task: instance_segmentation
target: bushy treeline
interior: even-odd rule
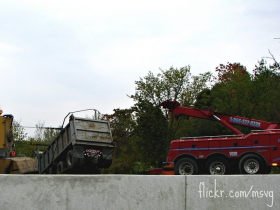
[[[279,63],[275,62],[270,66],[262,59],[255,67],[251,73],[244,66],[239,63],[228,63],[225,65],[221,64],[216,68],[215,73],[207,72],[194,77],[191,73],[190,66],[183,67],[178,69],[172,67],[167,70],[161,70],[160,74],[154,75],[151,71],[143,78],[135,82],[136,86],[135,95],[128,96],[135,101],[135,105],[129,109],[115,109],[113,115],[106,115],[106,118],[111,121],[113,135],[117,148],[114,154],[113,163],[111,167],[103,172],[108,173],[142,173],[154,167],[161,167],[162,163],[167,158],[170,141],[181,137],[198,136],[207,136],[232,134],[231,131],[219,124],[195,118],[190,118],[186,119],[180,118],[175,120],[173,116],[158,105],[168,99],[176,100],[186,107],[192,107],[200,109],[209,109],[223,113],[274,122],[280,122],[280,72]],[[251,130],[245,127],[238,127],[242,132],[247,133]]]
[[[60,131],[59,129],[45,128],[44,126],[44,122],[40,122],[36,124],[34,135],[35,136],[29,137],[26,132],[25,134],[25,128],[19,124],[21,123],[15,120],[13,122],[13,130],[14,140],[15,144],[14,151],[16,151],[18,157],[36,157],[36,151],[44,151],[53,140],[58,136]]]

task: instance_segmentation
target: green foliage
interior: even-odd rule
[[[137,124],[135,128],[135,131],[140,140],[137,143],[139,153],[141,157],[142,162],[144,162],[148,165],[156,167],[160,167],[165,160],[168,152],[168,148],[170,140],[167,137],[167,133],[168,123],[159,106],[153,106],[151,102],[145,101],[141,101],[135,105],[136,115],[136,120]]]
[[[38,149],[38,147],[36,143],[37,142],[33,140],[35,139],[29,137],[27,140],[17,141],[15,141],[15,145],[16,145],[14,149],[16,152],[18,157],[35,157],[35,155],[34,151]]]
[[[211,91],[211,90],[207,88],[201,91],[201,92],[197,94],[196,101],[194,104],[194,108],[199,109],[211,109],[212,104]]]
[[[35,155],[34,151],[39,150],[44,151],[47,147],[54,139],[56,137],[60,134],[58,130],[49,129],[45,129],[44,127],[44,123],[39,122],[36,126],[35,135],[34,137],[28,137],[26,132],[25,134],[25,129],[21,126],[19,122],[15,121],[13,123],[14,142],[15,144],[14,151],[16,151],[18,157],[35,157]]]
[[[229,114],[242,116],[269,121],[280,121],[280,105],[277,100],[280,96],[280,75],[279,64],[267,65],[265,61],[263,60],[256,65],[252,75],[247,72],[245,67],[237,63],[224,65],[220,65],[216,70],[218,73],[216,83],[211,90],[210,96],[211,100],[211,106],[213,110],[218,108],[218,111]],[[210,98],[203,97],[204,101]]]
[[[190,72],[190,67],[186,66],[178,69],[172,67],[167,70],[159,70],[162,72],[156,75],[151,72],[146,76],[135,82],[136,86],[135,95],[128,96],[136,102],[132,109],[134,118],[124,119],[120,113],[128,110],[116,110],[112,119],[114,139],[117,138],[117,143],[123,139],[127,142],[116,148],[116,153],[113,161],[116,167],[123,172],[139,170],[148,170],[152,167],[161,167],[163,161],[165,161],[169,147],[170,141],[180,133],[184,133],[183,131],[187,130],[191,133],[193,129],[189,126],[181,126],[185,122],[180,119],[176,122],[172,114],[160,109],[159,104],[168,99],[178,100],[185,105],[193,105],[198,94],[204,89],[210,86],[212,74],[208,72],[197,76],[192,76]],[[125,137],[121,134],[129,130],[130,135]],[[125,129],[129,125],[134,125],[128,129]],[[131,156],[126,157],[131,151]]]
[[[141,170],[148,170],[152,167],[161,167],[163,161],[165,161],[169,147],[170,141],[176,136],[177,130],[182,128],[181,126],[182,120],[175,121],[173,116],[167,112],[160,109],[159,104],[168,99],[180,100],[185,104],[194,104],[196,95],[200,93],[204,89],[209,86],[209,82],[212,76],[209,72],[198,76],[192,76],[190,72],[190,67],[186,66],[178,69],[172,67],[164,72],[162,69],[160,74],[155,75],[150,71],[147,76],[135,82],[136,86],[135,94],[130,96],[135,102],[134,108],[127,110],[116,109],[114,114],[104,116],[110,121],[114,140],[117,146],[113,159],[113,163],[110,169],[105,170],[106,173],[114,172],[115,173],[137,173]]]
[[[13,150],[16,151],[18,157],[33,157],[33,153],[29,143],[30,142],[26,141],[27,139],[27,133],[25,133],[25,129],[22,127],[18,121],[14,120],[13,123],[13,132],[14,142],[15,148],[14,146]]]
[[[280,121],[280,105],[277,100],[280,96],[280,75],[279,64],[275,63],[272,65],[267,65],[263,59],[255,67],[253,74],[249,74],[244,66],[238,63],[229,63],[226,65],[221,64],[220,66],[216,68],[217,76],[214,81],[216,82],[211,89],[206,89],[199,93],[195,105],[196,108],[205,109],[209,109],[228,114],[251,118],[260,119],[267,121]],[[201,121],[196,124],[201,128],[206,127],[211,128],[213,134],[217,133],[224,134],[232,134],[227,130],[226,130],[221,126],[216,125],[214,126],[210,123]],[[239,130],[244,133],[249,133],[250,129],[243,127],[238,127]]]
[[[280,174],[280,168],[278,167],[272,167],[271,172],[271,174]]]
[[[233,64],[229,63],[226,65],[220,64],[220,66],[216,68],[216,72],[218,73],[218,77],[216,78],[216,82],[211,90],[212,104],[212,110],[218,108],[218,112],[226,113],[232,115],[248,116],[248,117],[252,115],[252,111],[251,107],[255,106],[255,102],[252,98],[251,87],[251,78],[245,67],[237,63]]]
[[[25,133],[25,129],[21,126],[19,121],[13,120],[13,136],[15,141],[22,141],[26,139],[27,137],[27,133]]]
[[[280,122],[280,104],[278,99],[280,98],[280,70],[279,63],[275,63],[272,65],[267,65],[265,61],[261,60],[255,67],[253,74],[253,83],[254,87],[253,92],[256,99],[255,118],[264,119],[264,120]]]
[[[197,98],[201,92],[208,89],[212,87],[213,83],[213,77],[212,73],[208,72],[205,73],[201,74],[200,74],[197,76],[192,76],[190,81],[189,81],[188,85],[185,89],[181,90],[183,91],[179,101],[183,106],[189,107],[194,106],[197,100]]]
[[[35,125],[36,127],[36,129],[34,133],[34,140],[39,144],[49,144],[59,135],[60,131],[59,129],[45,128],[45,123],[40,121]]]
[[[191,106],[195,103],[197,95],[203,90],[211,86],[212,74],[209,72],[207,72],[198,76],[192,76],[190,72],[190,66],[186,66],[178,69],[172,67],[167,70],[161,70],[161,73],[155,76],[153,73],[149,72],[147,76],[135,82],[136,86],[136,90],[135,95],[130,96],[137,104],[141,104],[143,102],[150,102],[154,106],[159,106],[160,103],[168,99],[176,100],[180,101],[182,105],[187,106]],[[177,130],[180,129],[180,122],[175,122],[173,115],[165,111],[165,116],[168,121],[167,135],[166,140],[168,142],[175,138]]]
[[[137,103],[146,100],[153,104],[153,105],[158,106],[162,102],[168,99],[176,100],[180,101],[184,105],[193,105],[196,97],[201,91],[209,86],[211,81],[212,75],[210,72],[207,72],[198,76],[192,76],[190,70],[190,66],[186,66],[178,69],[171,67],[170,69],[163,71],[165,70],[160,69],[161,73],[155,75],[151,72],[148,73],[148,75],[135,82],[136,87],[135,95],[128,96],[131,98]]]
[[[133,114],[133,109],[125,109],[123,110],[119,109],[115,109],[113,114],[109,115],[104,115],[104,119],[108,120],[110,123],[112,134],[112,136],[116,146],[116,148],[113,154],[113,162],[111,167],[102,171],[104,173],[124,174],[135,173],[135,164],[139,161],[140,157],[140,153],[138,151],[136,142],[138,141],[137,137],[134,134],[134,129],[136,125],[135,118]]]

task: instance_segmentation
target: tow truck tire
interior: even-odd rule
[[[198,168],[197,164],[193,159],[189,158],[183,158],[176,162],[175,167],[175,174],[178,175],[194,175],[198,173]]]
[[[229,170],[229,165],[226,159],[225,159],[221,157],[214,157],[207,161],[206,166],[207,171],[212,175],[222,175],[226,174]]]
[[[66,158],[66,164],[68,169],[73,169],[76,165],[77,167],[78,159],[74,157],[73,156],[73,150],[69,150],[67,153]]]
[[[265,165],[263,161],[259,156],[252,154],[247,154],[249,155],[245,155],[240,161],[239,164],[240,172],[243,174],[259,174],[263,173],[265,169]]]
[[[65,167],[65,163],[62,161],[60,161],[57,166],[57,171],[56,169],[57,174],[60,174],[63,170]]]

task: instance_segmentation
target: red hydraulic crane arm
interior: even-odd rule
[[[218,113],[216,113],[210,110],[202,110],[191,108],[180,106],[180,103],[176,101],[168,100],[161,103],[160,105],[161,107],[169,109],[170,113],[171,111],[175,117],[178,117],[182,115],[199,118],[203,119],[219,121],[222,124],[236,134],[244,134],[230,124],[260,129],[279,129],[280,125],[276,123],[274,123],[263,121],[236,116],[232,116],[224,114]]]

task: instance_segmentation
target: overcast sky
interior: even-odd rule
[[[209,71],[214,72],[219,63],[238,62],[246,66],[250,73],[255,65],[263,57],[269,56],[268,49],[280,60],[280,40],[275,38],[280,38],[280,0],[231,0],[213,0],[177,1],[153,0],[145,1],[122,0],[116,1],[111,0],[97,1],[93,0],[79,1],[28,0],[22,1],[0,0],[0,55],[1,89],[0,107],[5,114],[13,114],[16,120],[24,126],[33,126],[39,122],[45,122],[45,126],[56,127],[62,124],[64,118],[69,112],[84,109],[97,109],[103,114],[107,113],[111,114],[115,108],[128,108],[134,103],[127,95],[135,94],[135,81],[147,75],[149,71],[160,73],[159,68],[166,70],[172,66],[177,68],[190,65],[192,74],[197,75]],[[34,131],[26,130],[31,136]]]

